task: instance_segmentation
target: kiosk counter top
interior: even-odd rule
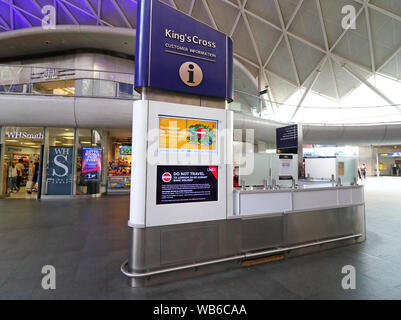
[[[292,188],[268,189],[260,188],[244,189],[238,188],[234,190],[234,215],[239,216],[272,214],[309,211],[328,209],[343,208],[355,206],[364,205],[364,188],[362,185],[346,186],[334,186],[330,183],[320,183],[318,184],[308,184]]]

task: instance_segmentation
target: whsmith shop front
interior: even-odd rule
[[[107,191],[107,182],[108,164],[107,159],[109,142],[108,133],[102,130],[70,128],[31,127],[5,127],[0,127],[0,150],[1,154],[0,181],[0,198],[22,199],[59,198],[75,196],[97,196]]]

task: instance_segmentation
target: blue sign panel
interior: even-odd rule
[[[155,88],[199,95],[219,97],[232,101],[233,95],[233,44],[231,39],[227,36],[181,12],[180,12],[157,0],[139,0],[137,24],[135,84],[135,89],[139,91],[141,87]]]
[[[72,180],[73,170],[73,147],[50,147],[49,154],[49,163],[47,175],[47,195],[70,195],[71,193]]]
[[[393,153],[380,153],[379,156],[382,157],[401,157],[401,152],[397,152]]]

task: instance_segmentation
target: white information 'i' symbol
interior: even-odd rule
[[[179,72],[180,77],[183,83],[187,85],[187,86],[194,87],[198,86],[202,83],[203,79],[203,72],[199,65],[193,62],[185,62],[185,63],[181,65]]]

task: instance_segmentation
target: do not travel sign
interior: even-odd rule
[[[70,195],[71,193],[72,180],[73,166],[73,147],[50,147],[49,154],[49,165],[47,175],[47,195]]]

